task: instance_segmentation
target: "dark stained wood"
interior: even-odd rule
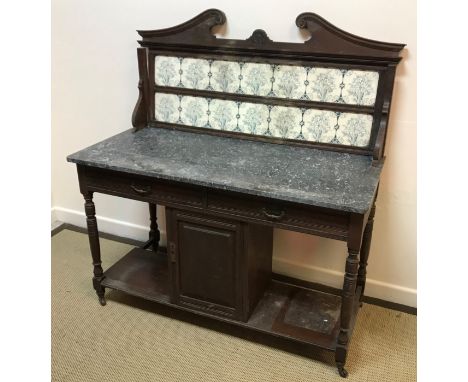
[[[330,347],[329,342],[331,338],[337,338],[339,330],[339,315],[341,302],[338,296],[333,299],[330,295],[311,290],[295,288],[291,291],[286,302],[282,307],[273,324],[272,329],[278,332],[313,343],[320,344],[325,348]]]
[[[239,221],[248,222],[317,235],[343,241],[347,241],[348,233],[349,213],[316,207],[306,207],[300,204],[279,201],[232,192],[207,189],[199,186],[190,186],[176,182],[167,181],[105,169],[95,168],[78,165],[82,176],[82,184],[86,184],[86,190],[118,196],[171,207],[181,208],[195,212],[204,211],[213,215],[228,218],[234,218]],[[276,218],[267,217],[271,211],[280,211],[281,216]]]
[[[350,339],[351,320],[352,320],[354,300],[356,295],[356,289],[357,275],[359,260],[358,261],[359,253],[349,249],[346,263],[342,298],[342,302],[340,320],[340,329],[337,341],[337,346],[335,355],[335,359],[341,376],[346,377],[347,373],[344,367],[346,361],[348,346]]]
[[[247,330],[251,339],[257,339],[259,333],[296,349],[311,345],[335,352],[335,359],[340,375],[346,377],[345,363],[359,305],[364,289],[376,204],[362,215],[338,210],[308,207],[303,205],[171,181],[164,181],[143,176],[77,165],[80,189],[84,197],[90,247],[93,260],[93,284],[101,304],[105,304],[104,287],[112,288],[159,303],[177,310],[189,312]],[[264,30],[256,29],[247,40],[223,39],[213,35],[213,27],[222,25],[227,21],[224,13],[216,9],[209,9],[188,21],[170,28],[138,32],[142,39],[137,51],[139,74],[139,95],[132,117],[134,131],[147,127],[179,129],[294,146],[304,146],[370,156],[377,165],[383,161],[396,68],[403,45],[370,40],[343,31],[314,13],[301,13],[296,20],[296,25],[310,33],[310,38],[303,43],[273,42]],[[155,86],[155,55],[297,65],[376,71],[380,74],[374,107],[298,101],[275,98],[248,96]],[[352,112],[372,114],[373,122],[369,146],[363,148],[277,139],[155,122],[155,91],[270,104],[320,108],[340,112]],[[304,282],[287,280],[283,283],[271,280],[272,227],[318,235],[347,242],[348,252],[341,295],[317,293],[305,288]],[[95,209],[92,199],[94,191],[150,203],[150,239],[154,252],[135,249],[103,274]],[[161,256],[157,250],[160,237],[156,217],[156,204],[167,207],[168,256]],[[330,308],[331,315],[323,322],[324,305]]]
[[[181,206],[199,209],[203,208],[204,199],[203,188],[168,181],[156,180],[152,178],[138,175],[103,169],[83,166],[79,165],[84,177],[87,189],[97,192],[109,194],[147,202],[170,206]]]
[[[240,279],[242,254],[240,246],[242,245],[241,228],[239,223],[210,218],[205,215],[200,216],[167,208],[166,213],[166,223],[169,247],[174,249],[175,255],[171,262],[171,272],[173,276],[173,300],[175,304],[187,306],[239,320],[243,317],[242,306],[242,294],[238,292],[240,288]]]
[[[249,223],[251,224],[243,224],[243,250],[245,254],[243,260],[242,268],[247,272],[241,272],[242,283],[244,288],[244,311],[250,314],[255,308],[258,302],[263,296],[265,291],[271,282],[272,266],[273,238],[273,228],[269,226]]]
[[[373,138],[372,140],[374,149],[373,156],[374,161],[378,161],[383,158],[387,133],[389,116],[393,91],[396,68],[396,64],[389,64],[386,71],[379,80],[379,88],[376,101],[376,113],[374,116]]]
[[[158,249],[160,240],[160,233],[157,222],[157,205],[154,203],[149,203],[150,222],[150,226],[149,239],[151,242],[152,248],[155,253]]]
[[[337,341],[337,345],[335,355],[335,359],[340,376],[345,377],[349,374],[344,367],[346,360],[353,322],[355,300],[357,295],[357,280],[359,261],[359,256],[361,245],[363,232],[364,216],[357,214],[351,214],[349,223],[348,248],[348,256],[346,262],[344,279],[342,291],[342,301],[340,317],[340,329]]]
[[[374,220],[375,212],[375,200],[371,210],[364,231],[362,244],[360,252],[359,268],[358,271],[357,285],[361,287],[361,301],[363,300],[365,288],[366,280],[368,259],[369,255],[373,229]]]
[[[381,57],[389,60],[400,61],[399,52],[404,48],[404,44],[389,43],[363,38],[350,33],[338,28],[320,16],[314,13],[306,12],[299,15],[296,19],[296,24],[299,28],[308,30],[311,34],[311,38],[305,42],[309,49],[314,52],[318,52],[329,55],[333,57],[339,55],[366,57]]]
[[[147,31],[137,31],[143,40],[139,41],[140,45],[148,48],[155,49],[165,46],[175,50],[177,48],[196,48],[225,53],[232,52],[246,54],[250,53],[259,54],[275,52],[284,56],[291,55],[306,55],[331,61],[338,59],[354,58],[359,61],[388,62],[399,62],[398,54],[404,48],[404,44],[397,44],[381,42],[362,38],[341,30],[314,13],[301,13],[296,20],[296,24],[299,28],[308,30],[311,34],[311,38],[303,43],[293,43],[275,42],[268,38],[264,30],[256,30],[247,40],[225,39],[217,38],[212,33],[212,27],[223,25],[226,21],[226,16],[222,11],[215,9],[209,9],[190,20],[174,27],[163,29]]]
[[[168,258],[160,253],[154,254],[148,250],[144,250],[139,248],[135,248],[106,270],[103,285],[107,287],[127,292],[140,297],[151,297],[152,301],[165,302],[169,302],[170,298],[170,289],[168,265]]]
[[[358,61],[349,60],[345,63],[338,61],[331,61],[329,60],[325,62],[323,58],[317,60],[316,57],[310,55],[298,56],[291,55],[283,56],[278,54],[269,56],[262,52],[261,54],[247,54],[240,52],[233,51],[229,53],[222,53],[217,50],[213,51],[200,51],[196,49],[190,51],[186,50],[177,50],[177,51],[160,48],[156,49],[148,49],[148,62],[152,62],[157,55],[168,55],[175,54],[179,57],[188,58],[196,58],[229,61],[241,61],[245,63],[259,63],[281,65],[291,65],[325,67],[339,69],[345,68],[351,70],[359,70],[376,71],[385,70],[385,67],[380,62],[369,62],[365,63]],[[150,78],[153,78],[150,71]]]
[[[164,93],[180,95],[197,96],[215,99],[229,100],[272,105],[296,107],[299,108],[312,108],[344,112],[367,114],[373,114],[374,110],[373,106],[321,102],[306,100],[271,97],[264,97],[246,94],[228,93],[221,92],[195,89],[173,87],[154,85],[154,91],[158,93]]]
[[[385,148],[388,126],[389,115],[391,108],[391,103],[393,95],[393,90],[395,81],[396,69],[396,64],[390,64],[387,71],[386,78],[386,82],[385,84],[386,90],[383,95],[383,103],[382,116],[380,128],[385,130],[381,135],[383,136],[383,144],[381,144],[380,155],[379,159],[383,155]]]
[[[338,240],[347,240],[347,236],[349,215],[346,213],[318,208],[308,208],[297,204],[266,200],[265,198],[255,197],[246,198],[236,193],[213,191],[208,191],[206,208],[211,212],[234,216],[238,219],[270,225],[277,227],[306,233],[310,233]]]
[[[169,247],[171,252],[170,259],[170,268],[172,284],[172,303],[190,307],[237,320],[247,321],[251,312],[262,295],[271,277],[272,237],[272,228],[245,224],[235,221],[222,219],[205,214],[201,215],[166,208],[166,223]]]
[[[83,193],[85,201],[84,205],[85,209],[86,218],[88,233],[90,248],[93,261],[93,286],[102,306],[106,305],[106,301],[104,296],[105,290],[101,284],[104,278],[100,251],[99,235],[95,213],[95,206],[92,200],[93,196],[93,192]]]
[[[106,271],[103,283],[105,287],[117,290],[167,306],[174,310],[186,311],[194,315],[206,317],[212,320],[227,323],[247,330],[249,334],[247,338],[257,340],[257,333],[268,335],[271,340],[268,345],[281,347],[286,339],[295,346],[299,353],[310,358],[312,349],[303,345],[316,347],[329,351],[335,351],[338,332],[336,317],[339,317],[340,297],[335,295],[298,287],[275,281],[270,282],[247,321],[237,320],[200,309],[196,306],[182,305],[175,304],[171,299],[171,284],[168,266],[168,258],[160,253],[154,254],[146,250],[135,248],[113,265]],[[322,306],[328,306],[334,313],[329,316],[333,321],[327,325],[333,329],[325,333],[322,327],[310,323],[317,322],[323,318]],[[310,318],[305,323],[298,319],[302,312]],[[357,312],[358,301],[355,300],[352,323]],[[305,294],[310,297],[298,301],[297,297]],[[291,305],[295,305],[294,311],[290,311]]]
[[[144,127],[147,126],[150,117],[149,110],[150,110],[149,106],[149,80],[148,73],[147,54],[147,50],[143,48],[138,48],[137,51],[139,78],[138,86],[139,92],[139,96],[132,115],[132,123],[135,132]]]

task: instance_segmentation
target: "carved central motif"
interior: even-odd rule
[[[263,45],[269,42],[273,41],[270,39],[265,31],[260,29],[256,29],[252,34],[246,41],[249,41],[254,43],[258,45]]]

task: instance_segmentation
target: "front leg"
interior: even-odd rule
[[[335,360],[340,376],[346,378],[348,374],[344,367],[346,361],[351,332],[351,322],[354,312],[356,290],[358,275],[359,258],[363,229],[364,215],[352,214],[350,218],[350,222],[348,232],[348,256],[346,260],[345,271],[342,293],[342,299],[340,317],[340,331],[338,335],[335,353]]]
[[[360,255],[360,261],[359,265],[358,274],[357,285],[361,287],[361,292],[360,301],[362,306],[362,300],[364,296],[364,292],[366,281],[366,277],[367,273],[366,269],[368,264],[368,259],[369,255],[373,229],[374,220],[375,212],[375,200],[371,209],[366,226],[364,232],[363,238]]]
[[[350,338],[350,325],[352,317],[357,278],[359,252],[348,248],[348,256],[346,262],[344,281],[342,295],[342,301],[340,319],[340,331],[338,336],[335,357],[336,364],[341,377],[347,377],[348,373],[344,368],[347,356],[348,349],[348,345]]]
[[[103,271],[101,264],[101,259],[99,237],[97,222],[95,215],[95,206],[92,200],[93,196],[93,192],[85,192],[83,194],[85,201],[85,211],[87,219],[88,236],[89,238],[90,248],[93,261],[93,271],[94,275],[93,280],[93,286],[98,296],[99,301],[102,306],[106,305],[106,301],[104,296],[105,288],[100,284],[104,278]]]
[[[150,225],[149,240],[150,240],[152,244],[152,248],[154,252],[157,252],[159,245],[160,237],[160,233],[157,222],[157,205],[154,203],[149,203],[150,221]]]

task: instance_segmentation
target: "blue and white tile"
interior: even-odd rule
[[[212,77],[211,78],[211,85],[214,90],[221,92],[234,93],[238,90],[239,84],[240,67],[238,62],[222,61],[213,61],[211,68]]]
[[[369,143],[372,125],[372,116],[364,114],[342,113],[339,119],[339,128],[337,131],[337,137],[340,143],[345,145],[361,147],[366,147]]]
[[[210,122],[211,128],[218,130],[226,130],[231,131],[235,130],[237,125],[237,121],[236,117],[238,110],[236,102],[224,100],[212,99],[210,103]]]
[[[179,115],[179,109],[178,111],[179,103],[178,95],[159,93],[155,93],[155,119],[158,121],[172,123],[176,123],[178,119]]]
[[[325,68],[318,68],[314,67],[309,71],[307,91],[307,94],[310,100],[321,102],[335,102],[339,99],[340,93],[340,86],[342,79],[341,71],[337,69]]]
[[[300,108],[289,107],[276,106],[272,107],[270,115],[271,121],[269,126],[272,136],[276,137],[292,139],[296,139],[300,133],[300,123],[302,119],[302,114]]]
[[[267,96],[271,89],[271,82],[272,72],[270,64],[250,63],[244,63],[242,70],[242,89],[243,93],[251,95],[263,96]]]
[[[277,97],[283,98],[294,99],[299,99],[303,95],[305,91],[306,71],[305,67],[299,66],[280,65],[276,67],[275,72],[275,76],[274,91]]]
[[[182,83],[184,87],[191,89],[205,89],[208,85],[209,79],[208,75],[209,69],[209,65],[208,61],[204,59],[184,58],[182,62]]]
[[[208,103],[205,98],[199,97],[183,96],[181,102],[181,119],[183,124],[190,126],[200,127],[204,127],[207,123],[208,117],[207,110],[208,112]]]
[[[302,131],[305,140],[315,142],[325,142],[327,143],[331,142],[335,135],[335,127],[337,119],[336,117],[336,113],[332,111],[321,110],[313,109],[308,109],[304,114],[304,125]]]
[[[159,56],[155,56],[155,81],[156,85],[163,86],[170,86],[174,87],[178,85],[180,81],[180,72],[179,74],[180,66],[180,62],[177,57]]]
[[[227,100],[212,99],[209,104],[208,99],[202,97],[180,96],[180,104],[178,95],[160,93],[155,94],[155,119],[162,122],[177,123],[189,126],[208,127],[218,130],[237,131],[257,135],[267,135],[268,128],[271,136],[275,137],[293,139],[303,139],[316,142],[329,142],[351,146],[366,147],[369,143],[373,119],[371,115],[350,113],[338,113],[331,111],[312,109],[305,110],[303,116],[301,109],[292,107],[272,106],[270,114],[268,105],[249,103],[239,103]],[[268,118],[271,119],[268,127]]]
[[[242,103],[239,108],[239,113],[240,117],[239,122],[239,127],[242,132],[250,134],[259,135],[263,135],[266,133],[268,126],[268,108],[265,104]]]
[[[378,86],[379,73],[372,71],[361,71],[353,70],[347,72],[344,77],[343,98],[345,103],[370,106],[374,105]]]

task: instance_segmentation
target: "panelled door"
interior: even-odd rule
[[[180,305],[235,319],[242,319],[242,286],[240,273],[242,256],[242,223],[166,208],[166,215],[168,238],[168,247],[172,272],[173,302]]]

